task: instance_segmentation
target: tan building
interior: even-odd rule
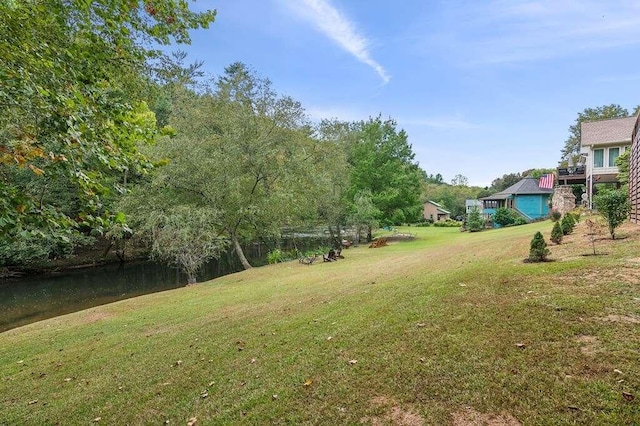
[[[443,220],[446,220],[450,218],[450,212],[444,209],[441,205],[430,200],[424,203],[423,214],[424,219],[435,222]]]
[[[585,181],[588,206],[592,206],[592,199],[596,185],[607,183],[617,183],[618,169],[615,163],[617,157],[631,147],[633,129],[637,121],[637,117],[626,117],[590,122],[582,122],[581,127],[581,155],[586,157],[586,172]],[[558,176],[560,181],[563,176]]]
[[[631,205],[630,220],[636,224],[640,224],[640,115],[636,118],[631,138],[632,142],[631,152],[629,160],[629,198]]]

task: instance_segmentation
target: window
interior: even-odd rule
[[[594,168],[600,168],[604,167],[604,149],[598,149],[594,150]]]
[[[612,167],[616,166],[616,160],[620,154],[620,148],[609,148],[608,153],[608,167]]]

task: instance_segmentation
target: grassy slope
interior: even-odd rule
[[[623,231],[624,240],[598,243],[605,256],[583,257],[589,251],[581,227],[561,246],[551,248],[556,263],[523,264],[533,232],[543,230],[547,239],[552,225],[546,222],[474,234],[446,228],[411,228],[420,238],[378,249],[357,248],[345,250],[346,260],[309,266],[289,263],[251,270],[182,289],[127,300],[27,326],[0,334],[0,424],[87,424],[100,417],[100,424],[182,424],[195,415],[201,424],[246,423],[414,423],[438,424],[457,423],[467,413],[503,414],[526,424],[630,424],[640,419],[639,323],[640,315],[638,256],[640,235],[634,226]],[[635,395],[635,401],[625,401],[622,391]]]

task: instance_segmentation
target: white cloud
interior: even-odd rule
[[[354,23],[350,21],[347,17],[332,5],[329,0],[287,0],[285,3],[290,9],[294,11],[301,17],[309,21],[322,33],[334,41],[343,49],[352,55],[361,62],[369,66],[378,74],[385,84],[390,81],[390,76],[382,66],[372,58],[369,47],[370,41],[358,31]]]

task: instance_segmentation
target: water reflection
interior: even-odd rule
[[[185,286],[188,279],[176,269],[165,265],[151,262],[130,262],[123,264],[115,264],[67,272],[63,275],[42,275],[16,280],[0,281],[0,332],[38,321],[125,299]],[[208,263],[197,276],[200,282],[242,270],[241,264],[232,253],[224,253],[221,258]],[[266,244],[255,244],[245,248],[245,254],[253,266],[265,265],[267,248]],[[293,247],[303,249],[326,244],[326,240],[306,238],[304,243],[287,243],[285,248]]]
[[[187,283],[186,277],[174,268],[151,262],[135,262],[137,263],[116,264],[69,272],[58,276],[46,275],[12,281],[0,282],[0,332],[41,320],[137,296],[182,287]],[[240,270],[235,263],[223,260],[209,263],[198,276],[200,282]]]

